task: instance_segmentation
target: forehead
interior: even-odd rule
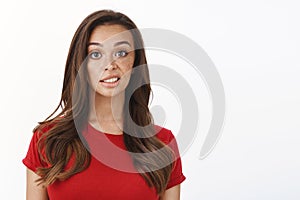
[[[132,35],[129,30],[128,30],[124,27],[121,25],[99,25],[101,26],[97,26],[92,32],[89,41],[90,43],[94,42],[99,43],[106,45],[116,42],[123,40],[121,41],[127,41],[132,44],[133,44],[133,40]]]

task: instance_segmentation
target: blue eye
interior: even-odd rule
[[[102,54],[99,52],[92,52],[90,55],[91,58],[94,59],[98,59],[102,57]]]
[[[128,55],[128,52],[127,52],[123,50],[116,52],[115,55],[117,57],[124,57]]]

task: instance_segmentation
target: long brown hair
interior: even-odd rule
[[[135,167],[145,180],[150,187],[154,186],[159,196],[163,193],[169,180],[173,165],[169,164],[162,168],[152,171],[144,171],[151,166],[159,166],[160,162],[170,163],[174,160],[173,153],[170,148],[164,148],[166,145],[154,136],[153,120],[148,107],[149,98],[151,91],[148,68],[144,49],[142,37],[135,24],[125,15],[121,13],[108,10],[101,10],[91,14],[84,19],[76,31],[71,43],[66,63],[62,92],[59,104],[55,110],[43,122],[39,122],[39,125],[32,131],[41,131],[47,127],[51,127],[48,131],[43,134],[38,143],[39,152],[43,160],[48,163],[50,167],[44,167],[38,168],[37,172],[41,177],[38,181],[47,185],[52,183],[57,180],[64,180],[77,173],[81,172],[89,166],[91,158],[91,154],[85,146],[79,135],[87,121],[89,110],[89,94],[87,76],[81,76],[77,82],[76,79],[77,75],[87,56],[87,47],[90,36],[96,26],[116,24],[121,25],[127,29],[132,30],[135,46],[140,46],[135,51],[135,59],[133,67],[144,65],[146,66],[131,75],[130,81],[125,91],[125,106],[128,101],[129,111],[124,113],[124,126],[126,130],[123,135],[125,146],[129,152],[140,153],[144,153],[155,152],[156,150],[163,149],[160,153],[154,153],[152,157],[134,156],[132,158]],[[69,170],[63,170],[73,153],[75,156],[75,163]],[[136,126],[131,126],[131,119],[139,126],[148,126],[153,128],[147,129],[137,129]],[[138,84],[143,83],[138,89],[131,91],[135,84]],[[74,92],[78,93],[76,100],[72,99]],[[61,112],[55,115],[60,107],[63,108]],[[75,125],[74,120],[81,123]],[[55,127],[50,125],[55,123]]]

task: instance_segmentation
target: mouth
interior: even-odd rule
[[[118,85],[120,81],[120,77],[118,77],[114,76],[116,77],[111,77],[103,79],[99,81],[101,85],[107,88],[113,88],[117,86],[118,86]]]
[[[113,78],[109,78],[104,80],[100,80],[100,82],[109,83],[113,83],[118,81],[121,79],[118,77],[111,77]]]

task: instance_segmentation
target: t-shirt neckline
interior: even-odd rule
[[[88,129],[93,131],[94,132],[104,134],[107,136],[115,137],[119,137],[123,136],[123,132],[122,134],[116,134],[104,132],[97,129],[91,124],[89,123],[91,122],[87,122]]]

